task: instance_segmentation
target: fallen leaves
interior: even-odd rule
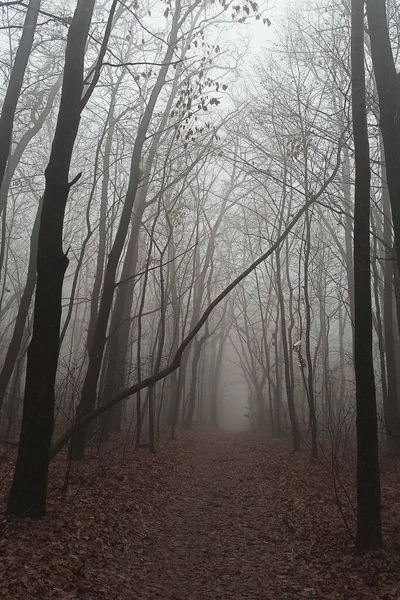
[[[61,459],[52,466],[48,516],[44,520],[11,522],[3,519],[0,540],[0,598],[23,599],[144,600],[298,600],[304,598],[320,600],[392,600],[400,597],[400,559],[391,547],[376,556],[359,557],[355,554],[331,492],[330,474],[325,465],[311,465],[305,453],[294,455],[284,443],[246,434],[191,432],[180,434],[178,441],[164,440],[157,454],[127,452],[118,441],[109,449],[106,458],[90,460],[73,468],[66,501],[60,502],[65,466]],[[384,478],[384,498],[387,504],[385,519],[386,534],[393,531],[400,516],[397,501],[400,486],[393,471],[388,470]],[[8,485],[12,469],[7,463],[2,467],[4,486]]]

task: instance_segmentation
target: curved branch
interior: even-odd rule
[[[54,444],[51,453],[51,458],[55,457],[74,435],[77,431],[86,426],[93,420],[126,398],[135,394],[143,389],[153,385],[179,368],[183,354],[186,349],[206,322],[213,311],[229,293],[262,263],[274,253],[309,207],[315,203],[334,179],[339,169],[341,162],[341,152],[342,144],[340,140],[338,148],[336,164],[331,174],[317,193],[311,196],[291,220],[283,232],[264,254],[256,260],[227,286],[208,306],[197,323],[183,340],[169,365],[162,370],[123,390],[108,401],[100,405],[68,429]]]

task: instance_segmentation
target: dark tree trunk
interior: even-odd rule
[[[345,253],[344,257],[346,269],[349,299],[350,315],[352,327],[354,327],[354,271],[352,249],[352,241],[353,220],[351,214],[352,205],[351,194],[350,158],[348,150],[346,147],[343,152],[344,159],[342,167],[342,187],[346,209],[345,222]]]
[[[0,410],[1,410],[5,396],[20,349],[29,310],[36,283],[36,274],[37,252],[39,228],[42,205],[42,200],[41,198],[31,236],[30,245],[30,256],[29,260],[27,278],[19,306],[10,343],[7,350],[2,369],[0,373]]]
[[[280,351],[281,341],[279,335],[279,327],[281,307],[278,301],[275,329],[272,335],[275,345],[275,380],[276,378],[275,391],[275,430],[276,436],[279,437],[282,435],[281,417],[281,407],[282,385],[281,358]],[[265,331],[264,335],[266,335]]]
[[[373,317],[373,326],[375,330],[378,341],[378,347],[380,364],[382,396],[384,412],[388,402],[388,388],[387,373],[385,357],[385,341],[383,329],[383,321],[381,311],[381,301],[382,291],[380,288],[380,279],[378,271],[377,262],[378,250],[376,237],[375,235],[373,243],[373,253],[374,257],[371,263],[373,279],[374,308]]]
[[[196,403],[197,380],[198,374],[198,368],[200,360],[202,346],[208,334],[204,334],[201,338],[197,337],[194,341],[192,362],[191,369],[190,389],[189,394],[189,399],[188,403],[187,410],[184,421],[184,427],[188,429],[192,428],[193,419]]]
[[[306,213],[306,239],[304,261],[304,291],[305,313],[305,350],[307,366],[307,384],[305,387],[307,395],[309,410],[309,419],[311,434],[311,457],[314,461],[318,459],[317,430],[317,423],[314,388],[314,376],[313,363],[311,353],[311,307],[309,295],[308,273],[310,253],[311,237],[311,217],[308,210]]]
[[[294,396],[293,381],[290,369],[291,365],[290,360],[290,351],[288,345],[288,334],[286,320],[284,299],[283,295],[281,277],[281,273],[280,254],[278,249],[276,256],[276,262],[277,268],[276,275],[278,300],[280,308],[281,334],[284,363],[285,382],[288,408],[290,423],[291,424],[292,436],[293,450],[298,452],[301,448],[301,437],[300,430],[296,413]]]
[[[18,456],[11,490],[7,507],[8,513],[17,516],[41,517],[45,514],[50,447],[54,421],[55,381],[58,362],[62,290],[64,275],[68,262],[62,246],[64,214],[70,188],[69,177],[70,163],[81,116],[85,50],[95,0],[79,0],[68,33],[62,94],[56,129],[49,161],[45,174],[46,180],[38,242],[37,277],[32,340],[29,347],[22,424]]]
[[[383,142],[385,158],[387,181],[391,207],[397,263],[400,270],[400,171],[399,167],[400,161],[400,123],[398,116],[400,105],[400,88],[391,46],[387,20],[385,0],[367,0],[366,5],[371,49],[371,53],[379,103],[380,128]],[[400,321],[397,326],[400,328]]]
[[[384,413],[386,432],[388,450],[390,454],[400,454],[400,419],[398,401],[397,372],[396,362],[394,308],[393,303],[394,294],[393,267],[397,268],[394,254],[392,250],[392,235],[390,213],[390,202],[387,187],[385,184],[385,172],[383,172],[382,205],[384,219],[383,236],[385,244],[384,265],[383,264],[384,274],[383,310],[385,349],[387,377],[387,395],[386,402],[384,406]]]
[[[218,405],[220,381],[224,352],[226,341],[229,330],[226,320],[226,317],[224,316],[221,328],[222,327],[218,342],[215,342],[213,357],[215,359],[210,366],[212,370],[212,373],[210,389],[210,401],[209,405],[210,415],[210,424],[214,427],[218,427]],[[224,306],[224,313],[226,309],[226,305]],[[215,346],[218,344],[218,348]]]
[[[381,517],[380,478],[378,448],[376,398],[373,361],[370,255],[370,173],[369,150],[365,92],[364,39],[364,0],[352,0],[351,39],[352,95],[353,130],[355,150],[355,191],[354,214],[354,307],[355,315],[354,340],[357,416],[356,424],[357,430],[357,524],[356,545],[361,549],[371,549],[382,546]]]
[[[342,300],[343,299],[339,298],[338,303],[338,326],[339,348],[339,364],[340,382],[338,394],[335,405],[337,413],[339,413],[344,404],[346,389],[346,380],[345,357],[345,347],[344,342],[345,336],[346,322],[343,313]]]
[[[50,90],[45,106],[38,117],[24,133],[15,145],[12,153],[9,157],[5,174],[0,189],[0,207],[2,221],[2,230],[0,252],[0,274],[2,271],[6,250],[9,240],[6,234],[7,217],[6,215],[8,194],[14,174],[28,145],[42,128],[53,107],[56,96],[61,86],[62,78],[60,75]],[[35,278],[36,281],[36,257],[33,263]],[[38,101],[37,107],[39,110],[40,101]],[[2,303],[2,298],[0,301],[0,308]]]
[[[309,207],[318,200],[336,176],[340,165],[340,157],[341,147],[338,147],[336,163],[330,174],[325,180],[318,192],[296,212],[283,231],[265,253],[260,256],[217,295],[204,311],[199,320],[184,338],[168,364],[159,372],[149,376],[122,391],[113,398],[95,408],[80,421],[72,426],[54,443],[51,453],[52,458],[63,448],[80,429],[85,427],[96,418],[127,397],[135,395],[141,390],[147,388],[170,375],[174,371],[180,367],[182,359],[187,355],[185,351],[207,321],[213,311],[229,294],[240,283],[262,263],[273,254],[286,238]]]
[[[110,117],[110,125],[107,134],[104,150],[102,167],[103,168],[100,209],[99,236],[96,269],[90,305],[90,313],[87,337],[87,343],[88,353],[90,354],[93,342],[93,336],[97,318],[99,301],[101,289],[106,252],[106,245],[107,239],[106,226],[110,172],[110,167],[112,143],[114,128],[114,110],[115,100],[113,96],[109,113]]]
[[[21,38],[19,43],[6,92],[0,117],[0,188],[3,182],[12,141],[13,126],[16,109],[22,86],[25,73],[33,43],[41,1],[42,0],[30,0],[28,6]],[[4,207],[4,202],[0,202],[0,214]]]
[[[134,294],[135,284],[134,275],[137,269],[138,257],[138,241],[145,205],[145,199],[143,195],[134,216],[129,240],[121,274],[121,285],[118,286],[110,322],[110,338],[108,344],[108,354],[110,358],[106,366],[104,394],[106,400],[122,390],[126,382],[126,375],[130,334],[132,330],[130,317]],[[104,431],[107,438],[109,432],[119,431],[121,427],[121,406],[117,405],[106,417]]]
[[[171,34],[168,47],[164,59],[165,66],[161,67],[157,80],[151,94],[139,126],[132,154],[130,178],[123,208],[115,239],[111,249],[105,271],[103,289],[96,325],[93,334],[93,341],[89,356],[89,364],[83,385],[80,401],[77,408],[76,417],[78,422],[93,410],[96,400],[97,388],[106,341],[106,334],[114,295],[116,274],[128,231],[132,212],[141,176],[140,163],[147,132],[157,100],[165,82],[170,62],[174,53],[179,25],[180,2],[177,0]],[[74,460],[83,460],[88,427],[84,426],[77,433],[74,439],[72,456]]]

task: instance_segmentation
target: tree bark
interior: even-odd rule
[[[400,270],[400,171],[399,167],[400,161],[400,121],[398,117],[400,106],[400,88],[391,46],[386,11],[386,5],[385,0],[367,0],[366,4],[372,61],[379,101],[380,128],[383,142],[386,166],[387,184],[389,193],[395,242],[396,256],[398,266]],[[400,334],[400,321],[398,325]]]
[[[384,274],[383,310],[384,333],[387,379],[387,393],[386,402],[384,405],[384,415],[386,431],[387,447],[390,454],[396,455],[400,455],[400,420],[398,400],[397,372],[395,342],[395,327],[393,299],[394,295],[393,268],[397,268],[392,250],[392,232],[390,214],[390,201],[385,179],[385,170],[383,169],[382,205],[383,215],[383,238],[385,243],[384,262],[383,266]]]
[[[365,91],[364,40],[364,0],[352,0],[351,35],[352,103],[353,130],[355,151],[354,246],[354,309],[355,315],[354,340],[357,416],[356,420],[357,436],[357,521],[356,544],[358,548],[364,550],[382,546],[380,480],[378,445],[376,397],[373,361],[370,255],[370,176],[369,147]]]
[[[62,246],[64,214],[70,188],[69,177],[70,163],[81,116],[85,49],[95,0],[79,0],[68,32],[62,93],[57,123],[49,161],[45,174],[46,180],[38,242],[37,275],[32,341],[29,346],[21,433],[16,466],[7,508],[8,513],[19,517],[23,516],[40,517],[45,514],[46,505],[48,470],[54,419],[55,392],[54,388],[58,361],[62,290],[64,276],[68,261]]]

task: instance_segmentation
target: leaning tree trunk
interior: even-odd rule
[[[280,303],[278,301],[276,308],[277,312],[276,317],[275,329],[272,333],[271,337],[275,342],[274,348],[275,348],[275,391],[275,419],[274,417],[275,425],[275,432],[277,437],[281,437],[282,433],[281,414],[282,387],[282,373],[281,369],[282,355],[282,346],[279,334],[280,317],[281,307]],[[264,329],[263,336],[267,335]]]
[[[14,119],[18,100],[20,95],[24,77],[33,43],[41,1],[42,0],[30,0],[27,10],[21,38],[19,43],[6,92],[0,117],[0,188],[4,178],[11,145]],[[0,214],[4,207],[4,203],[0,203]]]
[[[364,45],[364,0],[352,0],[351,39],[352,95],[353,130],[355,150],[355,191],[354,214],[354,309],[355,316],[354,339],[357,417],[356,423],[357,431],[357,524],[356,545],[361,549],[369,549],[378,547],[382,545],[381,518],[380,480],[378,447],[376,396],[373,361],[370,255],[370,171],[368,134],[365,91]]]
[[[132,154],[129,183],[121,216],[114,242],[111,249],[105,271],[102,295],[95,329],[93,335],[93,343],[89,355],[89,364],[83,385],[80,401],[77,408],[76,417],[77,421],[81,420],[92,411],[95,406],[98,382],[105,348],[107,329],[114,296],[116,274],[126,239],[136,196],[141,177],[140,162],[147,133],[157,101],[165,82],[169,66],[176,46],[179,27],[180,0],[177,0],[169,43],[164,59],[164,64],[161,68],[139,126]],[[88,428],[84,426],[77,433],[73,441],[73,447],[72,456],[74,460],[83,460]]]
[[[32,232],[30,242],[30,254],[28,268],[27,278],[19,306],[10,343],[8,348],[0,374],[0,410],[1,410],[6,392],[18,357],[25,329],[26,322],[28,315],[36,283],[36,273],[37,251],[39,228],[42,206],[42,200],[41,198]]]
[[[7,200],[13,177],[25,151],[30,143],[42,128],[53,107],[56,96],[61,86],[63,76],[59,76],[50,90],[45,106],[38,117],[24,133],[15,145],[8,159],[6,172],[0,187],[0,205],[2,213],[3,226],[7,224],[6,212]],[[3,269],[3,262],[8,242],[8,237],[2,234],[0,249],[0,274]],[[36,279],[36,256],[33,262],[35,281]],[[38,99],[37,106],[37,110],[41,106]],[[34,290],[32,289],[32,296]]]
[[[54,420],[55,386],[59,349],[59,337],[63,280],[68,261],[62,246],[64,214],[70,188],[69,177],[70,163],[81,116],[85,49],[95,0],[79,0],[68,32],[62,93],[58,117],[50,158],[45,174],[46,180],[38,242],[37,275],[32,341],[29,346],[21,433],[16,467],[7,507],[8,513],[13,515],[39,517],[45,515],[50,447]]]
[[[134,276],[137,269],[139,249],[139,236],[142,223],[142,219],[146,205],[144,196],[140,193],[140,200],[132,222],[132,226],[121,274],[121,282],[117,288],[110,323],[108,347],[107,351],[112,360],[108,360],[106,367],[103,395],[106,399],[113,396],[123,388],[126,378],[130,334],[132,329],[131,314],[136,279]],[[102,431],[106,439],[110,432],[119,431],[121,427],[122,413],[122,403],[113,408],[103,422]]]
[[[154,135],[143,170],[142,184],[136,198],[131,231],[121,273],[121,281],[126,282],[118,287],[110,322],[110,337],[106,352],[113,357],[113,361],[108,361],[105,370],[105,385],[104,397],[106,398],[116,394],[123,387],[126,377],[129,340],[131,329],[131,310],[135,287],[135,276],[138,259],[139,236],[142,225],[142,220],[145,210],[156,200],[157,196],[151,200],[147,200],[151,173],[161,137],[167,126],[169,115],[174,104],[178,87],[180,69],[177,68],[171,92],[164,110],[164,114],[158,126],[156,135]],[[121,425],[122,405],[117,405],[105,419],[103,430],[107,437],[107,431],[119,431]],[[185,55],[185,49],[182,50],[181,61]],[[161,188],[165,185],[163,180]]]

